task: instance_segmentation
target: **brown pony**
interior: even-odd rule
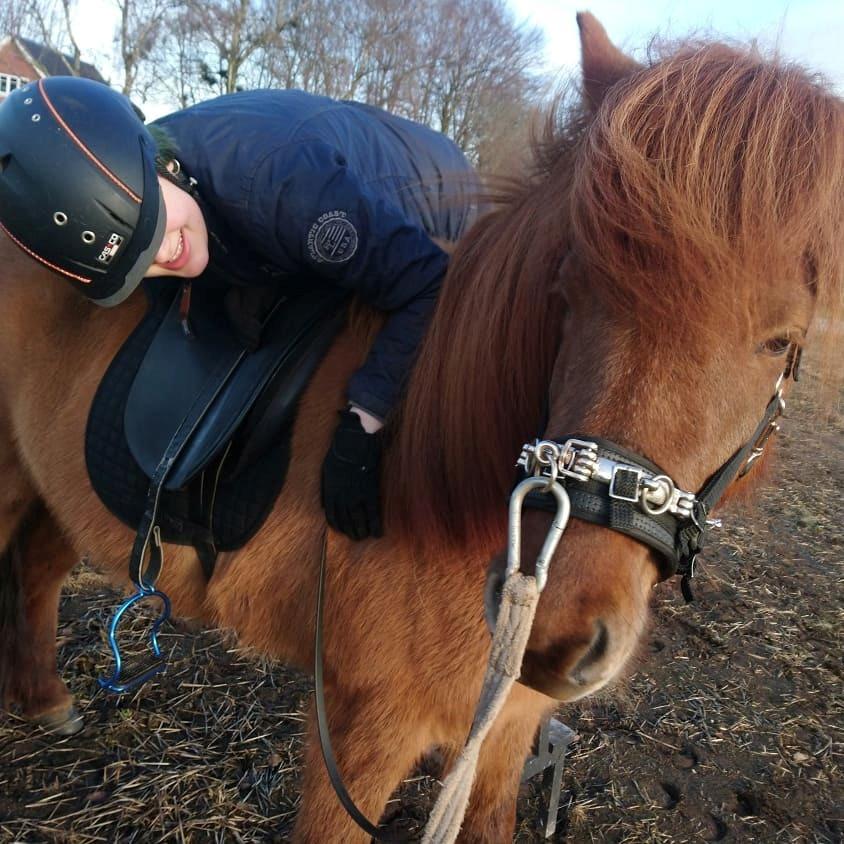
[[[841,102],[801,70],[720,44],[686,44],[644,68],[619,52],[591,15],[580,15],[585,101],[538,145],[532,174],[502,195],[500,206],[459,243],[385,460],[386,537],[357,544],[333,533],[328,539],[326,694],[338,762],[351,794],[370,818],[378,817],[396,783],[432,745],[455,751],[468,731],[490,645],[482,607],[486,567],[505,542],[507,495],[520,445],[535,435],[548,396],[550,437],[582,431],[612,439],[664,466],[684,489],[694,490],[751,434],[772,393],[789,343],[808,344],[841,314],[844,171],[844,110]],[[56,725],[72,717],[72,702],[54,667],[57,602],[63,579],[82,554],[123,579],[133,533],[106,512],[91,489],[83,458],[83,434],[93,394],[111,358],[144,312],[141,295],[115,311],[94,309],[5,240],[0,241],[0,532],[0,674],[3,696],[30,717]],[[519,774],[538,723],[556,701],[528,687],[533,683],[563,702],[589,694],[617,676],[633,652],[646,623],[648,596],[659,574],[651,551],[631,539],[583,522],[571,523],[553,560],[524,663],[524,685],[516,685],[484,748],[462,840],[503,842],[512,831]],[[313,619],[323,519],[318,502],[318,469],[344,385],[365,354],[365,342],[349,330],[337,340],[306,393],[296,424],[288,483],[264,528],[244,550],[225,555],[208,585],[192,550],[168,546],[161,584],[180,614],[237,630],[243,642],[308,668],[312,660]],[[365,841],[338,804],[324,770],[311,724],[297,841]],[[535,512],[525,517],[525,560],[543,539],[547,517]]]

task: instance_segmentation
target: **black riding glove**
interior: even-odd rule
[[[379,483],[379,472],[382,444],[381,432],[370,434],[365,431],[357,414],[347,410],[340,412],[340,421],[322,468],[321,497],[328,524],[334,529],[339,530],[356,540],[381,535]]]

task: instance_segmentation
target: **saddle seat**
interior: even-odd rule
[[[157,526],[163,541],[194,546],[209,578],[217,552],[243,546],[265,520],[284,482],[289,454],[289,440],[298,399],[344,321],[349,293],[323,284],[289,297],[281,295],[271,305],[262,327],[260,345],[252,352],[240,340],[225,307],[221,289],[194,283],[191,293],[188,333],[180,316],[179,282],[158,279],[148,312],[115,356],[97,391],[89,415],[85,441],[86,462],[93,487],[108,509],[142,536]]]

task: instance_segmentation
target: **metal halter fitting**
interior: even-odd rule
[[[524,445],[516,464],[532,482],[518,485],[511,506],[511,525],[516,496],[518,504],[560,513],[560,501],[549,500],[549,492],[558,500],[557,490],[564,488],[570,500],[570,513],[574,517],[610,528],[640,541],[657,551],[663,561],[662,580],[678,573],[683,576],[683,592],[687,600],[691,599],[689,580],[694,573],[695,560],[703,545],[708,529],[721,523],[706,518],[730,484],[747,473],[762,454],[769,439],[780,427],[777,421],[784,411],[783,386],[788,377],[797,378],[801,350],[794,343],[789,349],[786,364],[760,422],[749,440],[718,468],[697,493],[685,491],[657,466],[646,459],[612,442],[596,437],[571,437],[562,441],[539,439]],[[551,554],[542,553],[543,582]],[[560,532],[552,529],[557,543]],[[517,557],[510,565],[518,566]]]
[[[594,481],[608,485],[608,498],[637,504],[649,515],[658,515],[668,512],[681,518],[691,518],[696,499],[694,494],[680,489],[668,475],[654,474],[643,468],[600,456],[596,442],[570,438],[561,445],[547,439],[524,445],[517,464],[529,475],[549,478],[549,485],[562,476],[581,482]]]

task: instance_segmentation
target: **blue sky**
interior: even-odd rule
[[[745,41],[756,39],[762,45],[777,46],[782,54],[824,74],[844,95],[844,2],[829,0],[752,0],[745,2],[726,0],[650,0],[635,4],[627,0],[585,0],[571,3],[566,0],[507,0],[518,18],[543,28],[546,36],[546,56],[549,70],[571,73],[580,59],[575,13],[587,9],[601,21],[614,43],[629,52],[641,55],[643,48],[654,34],[678,38],[694,31],[701,34],[712,33]]]

